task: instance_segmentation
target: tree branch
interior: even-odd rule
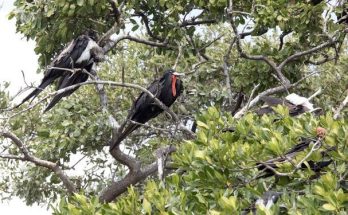
[[[172,49],[174,49],[174,47],[169,45],[167,42],[158,42],[147,40],[140,38],[135,37],[128,34],[129,35],[124,35],[118,36],[115,40],[111,40],[107,43],[104,45],[103,49],[105,53],[109,51],[121,41],[124,40],[128,39],[128,40],[143,44],[155,47],[162,47]]]
[[[63,171],[59,166],[59,165],[50,161],[40,159],[31,154],[27,148],[21,140],[14,134],[10,132],[0,131],[0,135],[6,138],[10,138],[13,142],[19,149],[24,156],[25,157],[12,157],[12,159],[16,159],[30,162],[38,166],[44,167],[49,169],[51,170],[58,175],[58,176],[62,181],[64,185],[67,189],[69,193],[73,193],[77,192],[75,185],[73,184],[69,178]],[[8,158],[10,157],[9,155]]]
[[[185,20],[178,26],[183,27],[192,26],[196,25],[207,24],[213,24],[217,22],[215,19],[210,19],[206,20],[192,21],[187,21]]]
[[[347,96],[345,98],[339,106],[334,112],[334,119],[337,119],[341,117],[341,111],[347,106],[348,102],[348,90],[345,92],[347,92]]]
[[[223,69],[226,81],[226,86],[228,93],[229,105],[232,105],[233,97],[232,99],[232,94],[231,81],[228,69],[228,62],[229,56],[231,52],[233,46],[236,40],[236,37],[235,37],[230,44],[228,49],[226,53],[223,58]]]
[[[112,0],[108,0],[112,7],[115,14],[115,18],[116,20],[113,26],[99,39],[98,44],[101,46],[106,46],[107,44],[106,40],[107,41],[111,39],[109,38],[115,33],[119,31],[124,26],[124,22],[122,18],[122,10],[125,4],[125,1],[124,1],[120,4],[119,8],[116,7],[116,3]],[[106,50],[105,53],[107,52]]]
[[[162,38],[160,38],[156,35],[154,35],[150,28],[149,24],[149,20],[148,18],[143,12],[139,11],[135,13],[135,16],[140,16],[142,19],[145,25],[146,30],[149,36],[159,41],[163,42],[165,40]]]
[[[120,195],[125,192],[130,185],[134,185],[144,180],[150,175],[154,174],[157,170],[158,166],[157,161],[141,169],[140,162],[133,158],[127,155],[120,150],[119,146],[116,146],[112,152],[116,160],[125,165],[129,168],[128,174],[123,178],[115,182],[113,182],[101,192],[100,197],[101,202],[111,202]],[[175,152],[176,148],[171,146],[167,146],[162,149],[158,149],[164,154],[169,154]]]
[[[286,64],[299,58],[306,55],[312,54],[324,48],[334,45],[339,40],[330,40],[322,44],[308,50],[300,52],[298,52],[292,55],[287,58],[282,62],[279,64],[278,69],[282,70]]]

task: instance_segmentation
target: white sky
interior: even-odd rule
[[[13,7],[14,0],[0,0],[0,52],[1,63],[2,67],[0,71],[0,82],[7,81],[11,83],[10,91],[15,94],[21,86],[25,86],[22,78],[21,69],[25,73],[27,82],[39,82],[41,77],[36,72],[38,65],[37,61],[38,59],[34,52],[34,41],[28,41],[21,35],[15,33],[15,20],[7,21],[7,16]],[[50,213],[45,207],[41,207],[36,205],[28,207],[20,199],[16,198],[8,202],[0,202],[0,213],[3,214],[19,215],[26,214],[45,215]]]
[[[5,81],[9,81],[11,84],[11,92],[17,92],[20,86],[25,86],[22,77],[21,70],[23,70],[26,76],[26,79],[28,83],[36,81],[37,83],[40,79],[40,75],[36,73],[38,65],[38,58],[35,54],[34,49],[34,41],[28,41],[21,35],[15,33],[15,20],[8,21],[7,17],[9,13],[13,7],[14,0],[0,0],[0,26],[1,30],[0,37],[0,56],[2,67],[0,71],[0,82]]]

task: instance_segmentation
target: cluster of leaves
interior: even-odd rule
[[[281,198],[271,210],[260,206],[259,210],[261,214],[266,214],[284,212],[291,214],[314,214],[345,213],[348,205],[347,168],[347,121],[334,121],[330,115],[323,116],[318,119],[308,114],[296,119],[290,118],[285,109],[278,107],[276,116],[265,116],[261,118],[250,114],[243,119],[237,122],[227,115],[223,115],[215,108],[210,108],[204,113],[198,117],[199,130],[197,140],[182,142],[179,151],[172,157],[177,170],[168,174],[164,182],[159,183],[155,180],[148,181],[141,189],[129,188],[128,193],[119,198],[116,203],[103,204],[99,203],[96,197],[86,197],[82,195],[76,195],[71,198],[62,200],[55,210],[55,214],[198,214],[224,214],[239,213],[247,208],[269,188],[282,193]],[[314,129],[318,126],[324,126],[328,132],[322,147],[336,146],[337,150],[330,152],[330,157],[335,161],[320,173],[320,177],[313,177],[317,174],[308,167],[286,177],[281,177],[276,180],[272,177],[268,178],[254,179],[258,172],[255,163],[259,161],[263,161],[283,154],[298,143],[299,137],[315,137]],[[294,167],[290,164],[285,164],[276,169],[280,172],[290,172]],[[309,149],[298,155],[293,162],[297,163],[307,155]],[[318,161],[322,159],[319,152],[311,155],[308,160]],[[235,132],[221,132],[227,126],[235,126]]]
[[[98,96],[93,86],[84,86],[45,115],[40,114],[44,105],[36,107],[26,114],[17,115],[6,124],[0,120],[0,125],[12,131],[28,145],[30,151],[37,156],[66,166],[70,164],[73,156],[86,156],[88,169],[80,176],[71,178],[85,193],[62,201],[56,214],[121,214],[160,213],[179,214],[185,211],[195,213],[228,214],[245,209],[270,186],[275,183],[271,178],[248,182],[259,173],[254,164],[280,155],[295,145],[300,137],[313,137],[315,128],[320,125],[330,131],[324,144],[338,146],[338,152],[331,152],[335,165],[330,165],[319,180],[311,180],[313,172],[308,169],[283,178],[274,185],[275,190],[283,192],[282,199],[272,210],[277,211],[285,207],[289,213],[311,213],[319,208],[324,213],[328,211],[341,212],[345,210],[347,189],[346,182],[346,142],[347,121],[334,122],[330,116],[316,119],[309,115],[296,119],[289,118],[285,110],[279,109],[280,115],[260,118],[249,115],[237,122],[227,113],[223,115],[212,107],[202,116],[201,112],[211,106],[230,111],[232,107],[228,104],[229,94],[223,69],[224,57],[234,36],[226,18],[226,1],[216,0],[189,0],[169,1],[143,0],[139,1],[127,1],[122,15],[130,29],[137,32],[140,26],[145,24],[145,20],[133,18],[141,13],[148,18],[152,35],[138,34],[139,37],[151,36],[149,40],[168,41],[171,46],[178,44],[182,46],[182,54],[177,68],[179,72],[189,73],[184,79],[185,92],[172,108],[182,118],[198,115],[199,125],[198,139],[180,143],[179,150],[173,158],[178,170],[167,177],[165,184],[149,181],[137,188],[132,188],[114,204],[100,204],[94,196],[111,181],[110,172],[115,171],[115,180],[124,177],[125,168],[115,162],[104,148],[110,139],[111,133],[106,116],[101,109]],[[266,55],[278,64],[289,56],[317,45],[328,38],[323,31],[322,14],[327,7],[324,2],[315,5],[301,1],[233,0],[237,24],[246,25],[246,30],[251,30],[254,37],[243,40],[243,50],[253,55]],[[10,18],[16,18],[17,31],[36,41],[36,53],[41,54],[40,62],[43,66],[70,40],[88,29],[92,29],[100,33],[107,32],[115,21],[115,14],[108,0],[59,0],[55,1],[47,0],[32,1],[28,0],[16,0],[16,9],[10,14]],[[146,86],[174,64],[178,55],[178,49],[155,48],[130,42],[121,42],[107,63],[99,64],[98,73],[101,79],[120,82],[129,82]],[[60,180],[52,173],[31,165],[23,166],[21,162],[1,160],[2,167],[0,188],[3,196],[7,193],[24,198],[27,203],[54,201],[65,193]],[[315,60],[327,55],[319,53],[313,57],[304,57],[290,63],[283,69],[283,74],[295,83],[310,71],[317,70],[321,72],[313,81],[304,82],[299,93],[304,96],[310,95],[321,86],[325,86],[324,94],[314,101],[327,111],[342,101],[348,81],[346,57],[344,52],[337,62],[321,66],[308,66],[308,59]],[[240,57],[234,47],[227,60],[233,93],[242,92],[248,96],[256,84],[261,83],[258,92],[280,84],[273,76],[271,68],[264,62],[247,60]],[[126,149],[144,163],[152,162],[154,149],[174,141],[169,138],[170,134],[143,127],[125,140]],[[105,86],[109,101],[109,110],[120,123],[126,118],[128,110],[139,91]],[[182,27],[183,17],[188,21],[199,15],[198,20],[216,20],[214,25]],[[172,128],[171,120],[164,114],[151,121],[151,125],[163,128]],[[7,85],[0,86],[0,109],[7,107],[9,102]],[[192,66],[198,62],[199,49],[214,41],[208,48],[199,51],[211,58],[192,72]],[[279,28],[284,31],[293,31],[287,36],[283,48],[279,50]],[[14,146],[0,138],[4,148],[14,155],[20,155],[20,151]],[[329,20],[327,31],[331,34],[342,27]],[[280,165],[279,172],[291,172],[292,165]],[[236,127],[235,133],[224,133],[220,130],[229,126]],[[295,158],[297,163],[306,155],[308,149]],[[317,153],[313,153],[310,160],[321,160]],[[177,133],[177,139],[183,139],[184,135]],[[274,123],[275,116],[282,118]],[[1,113],[8,117],[13,113],[8,113]],[[189,37],[196,47],[188,42]],[[303,191],[306,195],[296,195]],[[117,7],[121,1],[115,1]],[[347,47],[343,43],[342,50]]]

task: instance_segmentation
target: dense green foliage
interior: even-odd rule
[[[247,208],[267,190],[282,191],[281,199],[272,209],[260,208],[259,214],[285,213],[294,214],[345,214],[348,207],[347,141],[348,137],[347,109],[342,111],[342,119],[333,121],[332,112],[345,98],[348,84],[347,44],[343,30],[347,26],[337,24],[335,17],[342,12],[343,5],[332,7],[324,1],[314,6],[311,1],[263,0],[246,1],[242,0],[234,1],[234,21],[239,32],[250,32],[250,36],[241,39],[243,52],[252,55],[262,55],[279,64],[292,55],[315,47],[333,38],[337,39],[337,43],[291,61],[284,66],[282,73],[293,83],[303,80],[298,86],[275,95],[281,97],[293,92],[308,97],[322,87],[322,93],[312,100],[314,104],[324,109],[327,114],[319,118],[306,114],[298,118],[289,118],[286,108],[278,107],[275,115],[259,117],[250,113],[240,119],[234,119],[230,112],[235,108],[238,93],[244,94],[243,107],[247,104],[255,85],[260,84],[253,96],[267,89],[281,85],[271,67],[263,61],[243,58],[234,43],[229,54],[229,45],[236,38],[227,14],[228,1],[214,0],[187,0],[171,1],[142,0],[138,1],[126,1],[122,13],[124,24],[115,32],[117,36],[128,33],[144,40],[166,44],[159,47],[123,40],[108,53],[108,61],[98,65],[97,71],[100,79],[112,81],[138,84],[145,87],[178,61],[176,71],[187,73],[183,79],[185,91],[171,108],[183,122],[186,118],[196,118],[199,126],[196,139],[190,139],[180,130],[173,132],[173,120],[165,113],[148,123],[154,128],[144,127],[135,132],[124,141],[124,149],[145,165],[155,161],[154,150],[172,143],[179,150],[170,156],[171,169],[163,182],[151,175],[144,181],[132,186],[113,203],[106,204],[98,201],[99,192],[112,182],[123,178],[128,172],[127,168],[114,160],[109,153],[107,145],[111,137],[112,129],[108,122],[109,112],[120,124],[124,121],[132,102],[140,92],[131,88],[105,86],[108,102],[108,113],[103,112],[97,91],[93,85],[83,86],[72,95],[62,101],[48,113],[42,114],[46,101],[23,113],[27,104],[16,110],[0,111],[0,130],[9,130],[18,136],[35,156],[59,164],[76,186],[80,194],[68,195],[59,177],[53,172],[28,162],[10,159],[0,159],[0,195],[3,199],[18,196],[28,203],[54,203],[61,199],[60,204],[52,206],[56,214],[234,214]],[[112,27],[117,19],[112,3],[106,0],[37,0],[15,0],[15,8],[9,17],[16,20],[17,31],[36,41],[36,51],[43,69],[67,42],[88,29],[94,29],[100,37]],[[328,131],[322,147],[306,160],[321,161],[320,152],[333,145],[338,148],[327,155],[334,161],[318,175],[308,168],[297,171],[287,177],[258,179],[254,178],[261,172],[255,167],[256,163],[280,156],[297,144],[301,137],[316,137],[315,130],[319,125]],[[6,84],[0,84],[0,110],[13,105]],[[13,144],[0,136],[0,151],[17,156],[22,152]],[[278,172],[291,173],[294,167],[288,163],[278,167]],[[293,162],[300,162],[309,151],[310,147],[297,155]],[[290,32],[284,39],[284,46],[280,49],[280,34]],[[222,132],[223,128],[236,127],[236,132]],[[201,25],[191,23],[195,21],[206,21]],[[121,6],[121,1],[115,1],[115,7]],[[332,59],[322,64],[316,63],[326,59]],[[47,90],[38,99],[47,96]],[[82,157],[82,163],[74,165]],[[313,71],[318,73],[308,77]]]
[[[348,205],[348,193],[346,177],[347,153],[347,124],[344,120],[334,121],[330,115],[315,118],[309,114],[296,119],[289,116],[284,109],[278,108],[278,115],[259,117],[250,114],[241,120],[235,121],[228,115],[223,115],[215,108],[210,108],[198,118],[198,136],[196,140],[183,142],[179,150],[173,157],[173,162],[178,169],[167,176],[165,183],[158,183],[150,179],[142,188],[130,188],[127,193],[115,203],[101,204],[95,199],[89,200],[78,194],[67,201],[63,199],[55,214],[166,214],[238,214],[244,209],[249,207],[254,199],[261,197],[267,187],[283,193],[280,201],[272,209],[260,208],[260,214],[282,213],[297,214],[326,214],[330,212],[344,214]],[[335,161],[334,165],[329,166],[320,177],[315,177],[315,173],[308,168],[278,179],[270,178],[256,180],[255,176],[259,174],[255,166],[256,161],[261,161],[284,154],[287,150],[297,144],[300,137],[316,137],[315,130],[316,126],[324,126],[329,131],[322,146],[323,150],[335,145],[339,150],[328,153]],[[278,172],[290,173],[294,167],[288,163],[280,166]],[[309,160],[321,161],[320,150],[310,155]],[[309,149],[297,156],[294,161],[296,165],[308,153]],[[236,132],[220,132],[227,125],[236,127]],[[274,119],[281,119],[274,123]]]

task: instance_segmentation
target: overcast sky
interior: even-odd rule
[[[7,81],[11,83],[10,88],[12,94],[18,91],[19,87],[24,86],[21,70],[25,73],[27,82],[39,82],[41,77],[36,72],[38,65],[37,61],[38,59],[34,52],[34,41],[28,41],[21,35],[15,33],[15,20],[8,21],[7,17],[13,6],[14,0],[0,0],[0,26],[1,30],[0,37],[0,58],[2,67],[0,71],[0,82]],[[4,214],[19,215],[28,214],[43,215],[50,214],[45,207],[41,207],[36,205],[31,207],[26,206],[20,199],[16,198],[9,202],[0,202],[0,214]]]
[[[29,83],[34,81],[38,81],[40,77],[36,72],[38,66],[37,62],[38,58],[35,54],[34,49],[34,41],[28,41],[20,34],[15,34],[15,20],[8,21],[7,17],[9,13],[13,7],[14,0],[0,0],[0,24],[1,28],[0,39],[0,56],[2,67],[0,74],[0,81],[9,81],[11,84],[11,92],[16,91],[20,86],[24,86],[21,70],[26,74],[26,78]]]

